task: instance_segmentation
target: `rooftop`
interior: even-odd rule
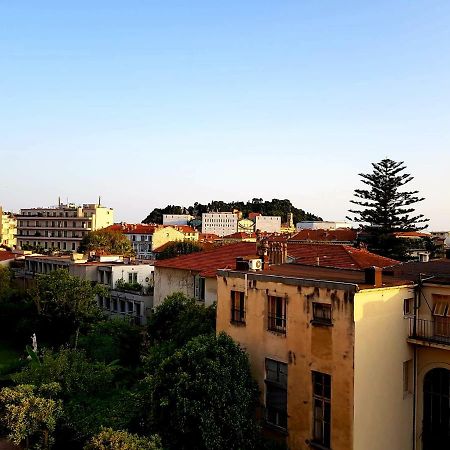
[[[357,230],[353,229],[343,229],[330,230],[316,229],[307,229],[301,230],[294,235],[288,240],[292,241],[341,241],[352,242],[356,240],[357,236]]]
[[[404,277],[417,280],[421,277],[423,279],[429,279],[426,281],[443,284],[450,284],[450,259],[441,258],[441,259],[431,260],[427,262],[412,261],[401,263],[394,265],[391,269],[396,276]]]

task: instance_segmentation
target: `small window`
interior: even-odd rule
[[[245,324],[245,293],[238,291],[231,291],[231,323]]]
[[[265,414],[266,422],[270,424],[283,429],[287,429],[287,384],[288,368],[287,364],[281,362],[266,358],[265,363]]]
[[[332,309],[330,304],[319,303],[317,302],[313,302],[313,321],[318,324],[332,325]]]
[[[282,297],[268,296],[268,329],[271,331],[275,331],[286,335],[286,298]]]
[[[408,299],[404,299],[403,310],[403,312],[405,316],[410,315],[412,315],[414,311],[414,298],[406,298]]]
[[[331,438],[331,376],[323,373],[312,371],[313,395],[313,442],[317,443],[326,448],[330,448]]]
[[[194,278],[195,297],[196,299],[201,301],[205,301],[205,278],[198,275],[197,274]]]
[[[433,311],[433,315],[435,316],[439,316],[444,317],[447,315],[448,315],[448,303],[446,302],[439,301],[434,303]]]

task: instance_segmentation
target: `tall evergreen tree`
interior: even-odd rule
[[[406,173],[402,173],[406,167],[403,162],[397,162],[386,158],[377,163],[372,163],[373,172],[369,174],[360,174],[362,181],[370,189],[355,189],[354,196],[358,199],[349,201],[363,209],[352,209],[348,211],[356,216],[348,219],[358,222],[368,224],[363,227],[367,230],[371,229],[382,233],[391,233],[399,231],[414,231],[421,230],[427,227],[426,223],[429,219],[424,218],[423,214],[414,215],[413,205],[425,199],[417,196],[418,191],[400,191],[401,187],[412,181],[414,177]]]

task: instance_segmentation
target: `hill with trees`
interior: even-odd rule
[[[261,198],[254,198],[246,202],[238,201],[227,202],[214,200],[206,204],[195,202],[193,206],[186,207],[173,205],[168,205],[164,208],[155,208],[141,223],[153,223],[162,224],[163,214],[189,214],[195,217],[201,218],[202,213],[231,211],[236,209],[242,212],[244,217],[247,217],[249,213],[253,212],[268,216],[281,216],[283,222],[286,222],[289,213],[293,214],[294,223],[306,220],[322,220],[320,217],[293,206],[290,200],[286,199],[273,199],[270,201],[265,201]]]

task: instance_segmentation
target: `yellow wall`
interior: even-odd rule
[[[413,359],[413,352],[407,341],[408,319],[403,317],[403,300],[414,296],[413,289],[408,287],[363,290],[355,294],[354,305],[355,336],[354,389],[354,450],[407,450],[412,448],[413,393],[405,394],[403,390],[403,362]]]
[[[229,274],[229,278],[218,276],[217,332],[224,331],[243,346],[248,352],[253,375],[258,382],[262,395],[260,400],[264,401],[265,358],[271,358],[288,364],[288,430],[287,443],[291,449],[311,449],[306,442],[312,438],[312,371],[318,371],[332,375],[332,394],[331,407],[332,413],[331,436],[333,450],[352,450],[353,432],[353,313],[352,294],[340,290],[290,285],[277,282],[257,281],[255,287],[252,280],[247,282],[253,287],[247,288],[246,307],[246,326],[236,326],[230,322],[231,290],[246,291],[245,280]],[[267,330],[267,294],[287,297],[287,331],[285,336]],[[311,325],[313,299],[333,305],[333,327]]]
[[[155,231],[152,237],[152,251],[156,250],[163,245],[169,242],[182,241],[184,240],[184,234],[181,232],[171,227],[160,228]]]

